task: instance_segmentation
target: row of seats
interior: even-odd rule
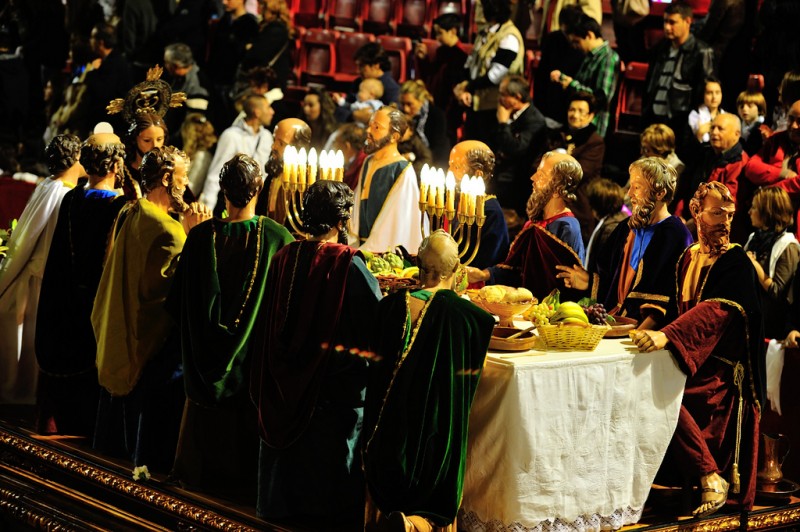
[[[407,80],[414,60],[412,39],[406,36],[386,35],[376,35],[371,33],[342,31],[319,28],[299,28],[295,61],[297,81],[301,86],[310,82],[340,86],[353,81],[360,75],[354,59],[355,52],[366,43],[379,42],[389,56],[393,77],[400,83]],[[429,57],[433,57],[440,43],[434,39],[424,38],[419,40],[428,46]],[[462,44],[463,48],[469,53],[473,45]]]
[[[443,13],[457,13],[465,17],[462,35],[472,35],[472,30],[470,13],[475,9],[470,0],[291,0],[291,10],[295,25],[310,28],[322,28],[334,30],[372,33],[376,35],[396,35],[417,39],[434,37],[432,25],[434,19]]]

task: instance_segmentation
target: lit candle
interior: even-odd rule
[[[484,217],[485,198],[485,184],[482,178],[476,177],[477,181],[475,189],[477,197],[476,204],[476,212],[478,217]]]
[[[307,159],[307,154],[306,150],[303,146],[298,153],[298,161],[297,159],[298,167],[298,184],[302,185],[306,185]]]
[[[468,175],[464,175],[461,180],[458,213],[464,215],[466,214],[467,199],[467,195],[469,191],[469,187],[470,183]]]
[[[284,151],[283,158],[283,169],[282,180],[284,184],[288,184],[291,180],[292,151],[295,149],[291,146],[286,146]]]
[[[442,209],[443,209],[445,205],[444,200],[444,191],[445,179],[443,170],[440,167],[436,172],[437,187],[436,196],[436,207]]]
[[[344,156],[342,150],[337,150],[335,156],[335,180],[342,182],[344,175]]]
[[[468,205],[467,216],[475,216],[476,206],[476,199],[475,199],[477,184],[477,177],[470,178],[470,193],[468,197]]]
[[[313,184],[316,180],[317,172],[317,154],[316,149],[312,147],[309,151],[308,156],[308,177],[307,182],[309,186]]]
[[[429,171],[428,179],[429,183],[429,189],[427,201],[428,208],[435,208],[436,204],[437,182],[437,178],[436,174],[435,169],[431,168]]]
[[[428,176],[430,169],[429,165],[426,163],[423,167],[421,171],[420,178],[420,203],[427,203],[427,197],[429,184],[428,181],[429,177]]]
[[[455,211],[455,178],[452,172],[448,171],[446,177],[445,181],[446,189],[446,211]]]
[[[320,179],[323,180],[327,179],[326,176],[326,170],[328,163],[328,153],[325,149],[320,152],[319,159]]]

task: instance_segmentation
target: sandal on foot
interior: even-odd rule
[[[702,511],[695,510],[692,515],[696,518],[702,518],[710,515],[716,512],[726,504],[729,485],[725,480],[721,478],[722,486],[722,490],[709,487],[703,487],[701,490],[701,506],[711,503],[712,506]],[[707,497],[707,494],[718,494],[722,496],[720,498],[714,497]]]

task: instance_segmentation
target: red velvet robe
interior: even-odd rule
[[[763,402],[764,357],[762,327],[755,272],[741,247],[733,246],[702,273],[694,300],[679,303],[679,317],[662,329],[669,340],[668,347],[684,372],[688,375],[678,425],[662,470],[671,466],[680,469],[691,479],[716,471],[730,483],[729,503],[737,503],[749,511],[754,501],[757,464],[760,406]],[[737,421],[740,393],[742,400],[738,468],[741,488],[739,494],[735,493],[732,479],[737,447]],[[691,260],[690,247],[683,255],[678,264],[677,296],[679,302]],[[734,366],[741,363],[743,379],[740,390],[734,381]]]

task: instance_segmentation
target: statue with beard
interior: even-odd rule
[[[374,113],[368,126],[365,150],[368,155],[364,162],[355,192],[355,203],[352,228],[351,243],[368,251],[383,252],[401,244],[411,253],[416,253],[421,242],[419,226],[419,191],[416,174],[411,163],[400,154],[397,145],[409,127],[406,116],[397,108],[385,106]]]
[[[96,364],[101,391],[95,446],[100,451],[119,454],[135,462],[136,466],[148,465],[167,471],[172,466],[184,399],[179,338],[164,305],[188,231],[211,216],[210,208],[198,203],[187,205],[182,199],[188,180],[189,160],[185,153],[171,146],[153,149],[146,153],[141,164],[141,186],[144,197],[128,204],[121,212],[112,231],[111,249],[100,280],[92,313],[92,324],[97,344]],[[179,213],[181,222],[171,218],[170,212]]]
[[[268,216],[280,224],[286,224],[286,213],[284,197],[280,178],[283,172],[283,157],[286,146],[291,145],[298,149],[303,148],[309,149],[311,145],[311,139],[312,131],[306,122],[296,118],[287,118],[279,122],[274,129],[272,146],[268,160],[265,166],[264,186],[259,194],[256,206],[256,214]]]
[[[661,484],[699,480],[701,498],[699,506],[693,512],[696,517],[704,517],[719,510],[726,502],[745,512],[752,508],[755,494],[760,412],[764,399],[765,386],[763,329],[757,276],[744,250],[729,240],[731,222],[735,212],[734,200],[726,186],[719,182],[701,183],[690,203],[690,210],[697,223],[699,242],[686,249],[679,259],[675,298],[678,317],[660,331],[638,330],[631,336],[641,352],[669,349],[687,378],[678,425],[656,481]]]
[[[574,200],[574,194],[583,176],[582,168],[572,156],[558,152],[546,152],[538,168],[531,178],[533,185],[533,191],[527,206],[530,221],[514,241],[505,260],[501,263],[483,270],[471,267],[467,269],[469,281],[512,286],[522,286],[530,290],[537,299],[541,299],[561,284],[556,275],[556,266],[581,265],[585,254],[579,223],[567,205],[568,201]],[[578,300],[581,292],[567,288],[562,295],[563,300]]]
[[[597,251],[597,261],[592,261],[592,272],[579,265],[557,266],[558,274],[566,287],[580,290],[604,305],[610,315],[629,317],[637,320],[641,328],[658,329],[674,317],[674,307],[675,265],[682,251],[692,243],[691,235],[680,218],[670,214],[667,207],[675,191],[677,175],[673,167],[657,157],[646,157],[633,162],[629,167],[630,183],[629,195],[633,212],[627,223],[620,223],[608,238],[607,245]]]

